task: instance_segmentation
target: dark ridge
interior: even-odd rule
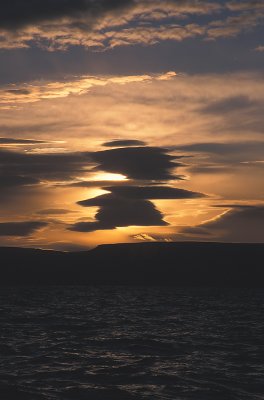
[[[234,244],[218,243],[179,242],[175,243],[149,243],[102,245],[90,251],[66,253],[34,249],[14,248],[0,248],[0,285],[4,286],[13,285],[126,285],[170,285],[180,287],[188,286],[239,287],[264,287],[264,244]]]

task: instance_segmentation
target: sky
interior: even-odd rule
[[[225,0],[208,1],[190,0],[39,0],[10,0],[1,5],[0,30],[0,245],[31,247],[68,251],[88,249],[103,243],[172,241],[264,242],[264,69],[264,4],[262,0],[247,1]]]

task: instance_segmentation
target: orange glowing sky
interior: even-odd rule
[[[72,14],[62,8],[59,16],[47,8],[45,15],[39,14],[38,8],[31,10],[31,18],[14,13],[13,19],[0,17],[0,76],[0,200],[1,204],[0,246],[25,246],[68,250],[89,248],[102,243],[146,241],[210,240],[248,242],[264,242],[264,190],[263,179],[264,157],[264,127],[263,30],[264,9],[262,2],[217,1],[213,2],[181,1],[124,1],[120,7],[109,1],[109,7],[95,13],[91,2],[87,0],[87,9],[80,15],[77,2]]]

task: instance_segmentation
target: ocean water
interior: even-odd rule
[[[0,400],[36,400],[41,399],[60,400],[138,400],[142,399],[203,400],[264,400],[264,291],[250,290],[189,289],[133,287],[44,287],[40,288],[0,288]]]

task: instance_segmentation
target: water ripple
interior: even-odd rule
[[[0,398],[6,400],[113,400],[167,399],[176,400],[263,400],[264,386],[264,323],[263,319],[264,303],[264,292],[254,290],[182,289],[164,288],[80,287],[45,287],[39,288],[9,288],[0,290]]]

